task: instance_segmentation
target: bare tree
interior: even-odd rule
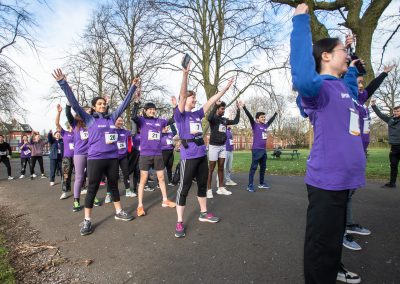
[[[388,73],[388,76],[383,82],[379,89],[375,92],[374,97],[376,97],[378,101],[379,107],[383,109],[383,110],[391,115],[393,114],[393,107],[400,105],[400,69],[399,65],[400,63],[400,59],[395,60],[397,61],[390,63],[395,65],[394,69]]]

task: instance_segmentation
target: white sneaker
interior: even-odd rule
[[[43,173],[41,176],[42,180],[43,178],[47,178]]]
[[[126,189],[126,197],[136,197],[137,196],[134,192],[129,189]]]
[[[105,198],[105,203],[111,203],[112,202],[112,198],[110,194],[107,194]]]
[[[25,175],[22,175],[18,178],[21,179],[25,178]]]
[[[50,182],[50,186],[54,186],[55,184],[55,182]]]
[[[68,198],[70,195],[69,193],[65,192],[63,192],[60,198],[60,200]]]
[[[233,186],[237,185],[237,183],[231,180],[228,181],[227,180],[225,184],[228,185]]]
[[[11,176],[10,177],[9,175],[8,180],[13,180],[15,178]]]
[[[32,177],[35,178],[38,176],[35,174],[33,174]]]
[[[207,198],[211,199],[212,197],[213,199],[213,194],[211,189],[208,189],[207,192]]]
[[[82,190],[80,194],[82,195],[86,195],[87,194],[87,190],[85,189],[83,190]]]
[[[219,187],[217,191],[216,190],[217,194],[222,195],[230,195],[233,193],[230,191],[226,190],[226,188],[224,187]]]

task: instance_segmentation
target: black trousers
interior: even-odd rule
[[[128,168],[129,164],[129,160],[128,156],[125,157],[119,160],[119,166],[122,172],[123,178],[123,182],[126,190],[130,188],[129,173],[129,169]]]
[[[38,161],[40,168],[41,174],[44,174],[43,157],[44,156],[32,156],[31,159],[31,171],[32,175],[34,173],[34,169],[36,164],[36,161]]]
[[[342,245],[345,228],[346,208],[349,190],[334,191],[324,190],[308,185],[307,186],[309,204],[307,211],[306,231],[305,235],[304,254],[304,275],[306,284],[335,284],[337,275],[341,263]]]
[[[206,197],[207,189],[208,167],[208,163],[207,156],[197,158],[193,159],[181,160],[180,163],[180,172],[181,174],[180,179],[180,183],[179,187],[177,191],[176,203],[181,206],[186,206],[186,199],[194,177],[196,177],[197,184],[198,190],[197,197]]]
[[[60,171],[61,173],[61,167],[62,159],[60,154],[57,159],[50,159],[50,182],[54,182],[55,180],[55,176],[57,171]]]
[[[132,149],[132,150],[128,155],[128,169],[129,177],[132,173],[133,174],[133,178],[132,182],[133,186],[133,190],[136,194],[137,190],[137,184],[139,183],[140,179],[139,160],[140,155],[140,151],[136,150],[137,149]]]
[[[391,169],[390,174],[390,183],[392,184],[396,184],[397,177],[398,171],[398,167],[400,159],[400,145],[391,145],[391,150],[389,154],[390,166]]]
[[[163,160],[167,171],[168,182],[171,183],[172,183],[172,169],[174,161],[174,150],[163,150],[162,153]]]
[[[85,208],[93,208],[93,203],[101,182],[103,174],[107,177],[108,189],[109,193],[111,193],[113,202],[117,202],[120,201],[120,197],[118,189],[118,172],[119,162],[117,158],[115,159],[105,159],[87,160],[88,187],[87,194],[85,200]]]
[[[28,166],[29,164],[29,169],[31,172],[31,160],[28,156],[28,158],[21,158],[21,175],[25,175],[26,171],[27,164]],[[30,172],[31,175],[34,173]]]
[[[6,156],[0,156],[0,163],[4,163],[5,167],[6,165],[7,171],[8,176],[11,176],[11,167],[9,158]]]

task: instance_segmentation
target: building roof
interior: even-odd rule
[[[14,132],[18,131],[25,132],[32,132],[32,129],[30,125],[28,124],[19,123],[19,122],[14,119],[11,122],[11,123],[0,122],[0,132]]]

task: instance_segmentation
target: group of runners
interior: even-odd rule
[[[144,193],[150,172],[154,170],[162,196],[161,207],[176,208],[177,218],[175,237],[180,238],[185,237],[184,213],[188,193],[195,179],[197,186],[197,197],[200,209],[198,221],[216,223],[221,220],[207,209],[207,198],[213,198],[212,182],[214,170],[217,166],[217,195],[232,195],[226,187],[236,185],[231,176],[233,156],[233,140],[230,126],[239,123],[241,109],[245,112],[251,124],[253,134],[252,157],[247,188],[249,192],[270,188],[265,179],[267,130],[278,114],[279,110],[266,122],[265,112],[257,112],[254,118],[242,101],[236,101],[236,116],[232,119],[224,118],[226,103],[221,99],[233,83],[233,79],[196,111],[196,93],[188,88],[190,63],[182,68],[182,81],[178,100],[172,97],[172,117],[168,119],[157,117],[157,106],[150,101],[141,106],[140,79],[135,78],[123,102],[114,112],[110,113],[105,97],[95,97],[87,108],[80,106],[60,68],[52,73],[68,100],[65,110],[68,122],[67,130],[60,126],[61,105],[57,106],[56,131],[48,134],[47,142],[50,146],[50,186],[54,185],[55,174],[58,168],[62,176],[62,200],[71,192],[73,167],[75,172],[73,191],[74,196],[73,211],[81,211],[80,197],[87,177],[87,190],[84,206],[84,219],[80,231],[81,235],[92,234],[92,207],[101,204],[96,197],[101,182],[106,178],[107,184],[107,199],[114,203],[116,220],[131,221],[135,218],[122,209],[118,184],[120,167],[127,198],[138,196],[137,217],[145,216]],[[371,117],[366,103],[394,66],[387,66],[382,73],[367,86],[356,67],[357,60],[351,61],[347,52],[353,38],[347,37],[344,45],[338,38],[324,38],[312,44],[308,8],[307,4],[300,4],[294,12],[290,62],[294,89],[298,92],[297,103],[302,115],[310,120],[314,129],[314,143],[308,159],[305,181],[309,199],[304,250],[304,274],[306,283],[333,283],[337,280],[348,283],[360,283],[361,279],[357,274],[347,270],[341,262],[342,246],[355,250],[361,249],[350,234],[370,235],[371,231],[354,222],[352,216],[352,198],[357,189],[365,186],[366,155],[369,139]],[[391,177],[385,187],[395,187],[400,156],[400,107],[394,108],[394,117],[383,115],[372,100],[372,108],[389,126]],[[31,179],[35,178],[34,168],[37,160],[40,166],[41,177],[45,178],[43,166],[43,150],[45,143],[37,132],[29,139],[25,134],[19,147],[21,154],[21,178],[25,177],[26,166],[30,165]],[[0,134],[0,156],[8,171],[9,179],[13,179],[8,158],[12,150]],[[179,183],[173,184],[174,147],[177,140],[180,146]],[[132,129],[125,129],[123,115],[131,101]],[[202,120],[206,115],[210,128],[208,151],[204,141]],[[175,202],[168,200],[165,168],[169,187],[177,185]],[[259,164],[260,170],[259,184],[255,187],[254,176]],[[131,174],[133,178],[133,187],[130,183]],[[324,151],[331,147],[336,151]],[[77,115],[72,114],[71,107]]]

